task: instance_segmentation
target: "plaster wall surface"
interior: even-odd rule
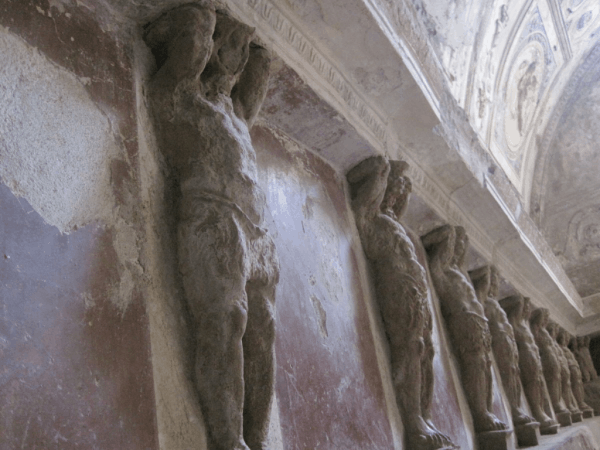
[[[138,195],[134,97],[130,62],[120,43],[102,32],[85,11],[74,9],[51,12],[46,2],[2,2],[0,9],[0,44],[5,65],[0,76],[1,97],[0,170],[0,239],[2,266],[0,273],[0,358],[2,367],[0,377],[0,448],[92,448],[158,448],[149,334],[137,240],[142,238],[134,204]]]

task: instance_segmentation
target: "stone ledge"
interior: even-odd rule
[[[535,449],[544,450],[600,450],[600,446],[598,443],[600,440],[600,416],[592,419],[585,419],[584,421],[565,428],[561,428],[558,434],[553,436],[542,436],[540,440],[540,445]]]

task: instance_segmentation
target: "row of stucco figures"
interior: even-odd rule
[[[254,36],[254,30],[216,7],[212,0],[202,0],[169,10],[144,27],[144,39],[156,59],[156,69],[147,89],[158,145],[165,161],[165,169],[176,193],[177,253],[185,300],[191,315],[194,350],[194,381],[206,424],[209,449],[241,450],[266,448],[270,412],[274,391],[274,305],[279,266],[275,245],[262,225],[265,197],[258,184],[256,157],[249,131],[265,97],[269,78],[270,54]],[[418,239],[400,223],[410,192],[410,181],[404,174],[407,164],[377,156],[364,160],[346,174],[351,187],[353,208],[364,251],[372,267],[377,298],[389,343],[396,397],[406,431],[407,448],[412,450],[454,448],[450,438],[437,430],[430,417],[434,381],[432,366],[434,352],[427,269],[431,274],[461,370],[461,376],[478,433],[488,439],[506,435],[508,427],[491,413],[491,350],[495,352],[512,409],[516,430],[540,426],[544,431],[556,428],[552,406],[557,414],[589,410],[581,396],[581,371],[577,371],[562,335],[557,344],[544,329],[547,311],[534,311],[531,330],[528,321],[528,301],[518,296],[496,302],[497,273],[488,266],[467,274],[463,263],[468,240],[462,227],[443,226]],[[534,418],[528,416],[520,404],[521,377]],[[427,250],[428,263],[419,262],[416,251]],[[552,405],[545,404],[546,382],[550,388]],[[562,382],[569,370],[574,376]]]
[[[433,353],[427,289],[433,289],[438,297],[453,351],[460,367],[460,376],[472,415],[480,449],[506,447],[509,427],[493,414],[492,354],[499,368],[503,388],[510,405],[514,429],[520,446],[538,445],[538,428],[542,434],[557,434],[560,425],[566,426],[594,415],[594,409],[585,402],[584,383],[598,379],[588,348],[589,339],[574,337],[549,319],[549,311],[544,308],[533,309],[530,300],[519,294],[498,300],[499,275],[494,266],[488,265],[467,272],[464,263],[469,240],[463,227],[443,225],[418,238],[401,221],[411,190],[410,180],[405,176],[407,163],[376,156],[364,160],[348,172],[347,178],[351,186],[352,204],[360,237],[374,277],[377,300],[389,342],[397,400],[406,428],[408,449],[453,448],[449,438],[437,431],[430,418],[432,383],[431,369]],[[428,285],[428,270],[433,286]],[[424,249],[427,258],[419,258]]]

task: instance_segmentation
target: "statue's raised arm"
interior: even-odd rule
[[[271,60],[271,56],[270,52],[256,41],[252,41],[249,46],[249,54],[247,63],[237,83],[234,87],[231,95],[236,115],[245,120],[249,128],[251,128],[265,98],[267,93]]]
[[[384,156],[378,155],[366,159],[355,166],[347,173],[346,177],[351,186],[352,196],[352,207],[358,219],[365,216],[378,214],[386,191],[390,169],[390,164]]]

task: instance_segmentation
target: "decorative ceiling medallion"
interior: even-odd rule
[[[584,262],[591,262],[600,259],[600,206],[592,206],[579,211],[573,216],[569,224],[567,235],[567,242],[565,250],[565,256],[569,261]]]
[[[515,37],[500,72],[500,82],[494,97],[498,99],[494,104],[493,133],[489,148],[505,161],[504,171],[513,171],[517,179],[521,176],[521,171],[525,154],[531,143],[532,133],[540,105],[551,80],[557,69],[557,58],[562,59],[558,49],[559,45],[554,30],[550,29],[551,42],[546,26],[554,25],[544,23],[539,7],[533,3],[516,30]]]
[[[522,145],[528,131],[538,103],[541,96],[541,90],[546,70],[544,45],[542,43],[545,39],[544,35],[535,33],[514,60],[507,83],[505,102],[504,128],[506,143],[506,154],[509,159],[516,160],[520,156]]]

